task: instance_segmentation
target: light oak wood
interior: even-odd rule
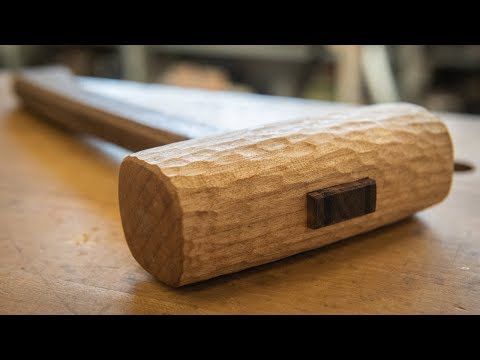
[[[14,78],[14,88],[26,107],[39,114],[62,126],[75,131],[87,133],[135,151],[168,143],[184,140],[192,137],[209,135],[215,130],[204,124],[200,124],[180,118],[165,115],[158,111],[151,110],[89,92],[80,87],[70,72],[62,67],[47,67],[44,68],[20,71]]]
[[[183,285],[262,264],[331,243],[400,220],[444,199],[451,185],[453,169],[453,148],[447,128],[437,117],[420,107],[408,104],[384,104],[366,107],[326,116],[276,124],[209,137],[190,140],[138,152],[127,157],[120,168],[119,183],[120,210],[126,238],[133,255],[144,268],[161,280],[173,286]],[[366,178],[374,179],[377,187],[377,206],[375,212],[319,229],[308,229],[306,199],[309,192]]]
[[[395,125],[396,134],[390,128],[392,139],[382,139],[385,129],[382,123],[375,132],[372,123],[382,118],[421,117],[419,109],[406,105],[383,106],[368,111],[354,110],[358,115],[346,116],[340,115],[270,127],[264,129],[220,136],[220,144],[215,140],[203,142],[193,152],[207,154],[207,158],[195,154],[193,160],[183,154],[179,154],[180,160],[192,166],[199,181],[188,172],[185,176],[198,187],[180,196],[180,189],[161,173],[128,160],[122,168],[119,189],[121,211],[127,240],[134,256],[144,268],[170,285],[177,286],[213,277],[270,261],[366,231],[404,217],[435,202],[430,202],[406,212],[400,208],[396,217],[373,221],[371,225],[359,227],[352,221],[348,222],[354,230],[337,231],[333,226],[325,230],[327,235],[309,245],[307,240],[314,234],[305,233],[304,190],[318,183],[334,182],[328,186],[336,186],[347,178],[342,174],[334,176],[337,166],[350,166],[353,182],[378,160],[380,171],[390,171],[391,164],[383,160],[383,152],[390,150],[383,143],[405,142],[407,146],[431,139],[415,138],[415,133],[402,128],[402,121]],[[217,132],[219,127],[196,122],[186,117],[164,116],[161,112],[86,92],[67,70],[56,67],[23,71],[16,76],[14,86],[26,107],[72,130],[88,133],[131,149],[141,149],[150,146],[183,140],[189,137],[200,137]],[[432,151],[419,158],[397,157],[394,170],[404,169],[401,162],[444,161],[450,172],[444,183],[450,184],[453,165],[451,145],[448,141],[450,155],[441,154],[435,158],[435,143]],[[214,261],[200,254],[187,254],[189,247],[215,255],[215,247],[226,261]],[[357,170],[349,164],[342,164],[341,151],[351,152],[346,156],[356,161],[370,163]],[[348,139],[348,129],[345,148],[341,126],[353,127],[354,139]],[[195,196],[202,196],[219,193],[209,198],[214,204],[198,202]],[[214,178],[227,179],[225,183],[219,182],[211,186],[208,174],[214,172]],[[194,211],[187,209],[183,204],[185,198],[195,205]],[[210,168],[199,168],[191,163],[209,162]],[[159,184],[151,184],[152,173],[162,178]],[[288,227],[282,227],[285,217],[293,220]],[[436,186],[429,186],[431,193],[442,191],[442,183],[438,191]],[[423,200],[412,189],[413,199]],[[303,238],[291,237],[291,233],[303,234]],[[255,193],[256,186],[269,189]],[[415,181],[407,172],[404,180]],[[325,136],[314,138],[315,131],[320,132]],[[170,156],[176,157],[177,147],[173,148]],[[368,149],[365,142],[379,145]],[[363,139],[358,137],[362,132],[370,136]],[[325,147],[328,142],[336,142],[331,148]],[[218,192],[215,187],[224,188],[226,193]],[[234,168],[219,171],[228,164]],[[251,200],[252,196],[260,199],[258,204]],[[262,252],[262,245],[267,245],[267,253]],[[359,221],[372,222],[368,216]],[[420,181],[422,174],[414,169]],[[403,156],[407,151],[396,149]],[[394,191],[390,196],[401,196]],[[211,268],[203,269],[208,262]],[[161,168],[163,163],[153,163]],[[201,238],[194,241],[188,237]],[[290,196],[285,198],[275,193]],[[253,206],[257,211],[248,211]],[[228,151],[217,151],[223,147]],[[230,186],[230,182],[241,185]],[[221,203],[219,210],[214,206]],[[258,167],[265,170],[258,173]]]
[[[444,201],[400,222],[314,250],[240,272],[175,289],[158,281],[141,268],[132,256],[124,239],[117,200],[118,166],[128,151],[88,137],[75,137],[45,123],[40,118],[22,109],[13,95],[9,76],[0,74],[0,163],[7,164],[0,168],[0,313],[5,314],[480,314],[480,220],[479,214],[480,149],[478,143],[480,117],[457,114],[441,114],[452,136],[457,160],[473,166],[473,171],[455,172],[450,194]]]
[[[89,134],[135,151],[192,138],[197,138],[268,123],[294,119],[306,115],[320,115],[332,110],[349,107],[349,105],[270,96],[190,89],[161,85],[152,85],[126,81],[76,77],[66,68],[58,66],[25,69],[15,75],[13,86],[24,106],[44,119],[76,132]]]

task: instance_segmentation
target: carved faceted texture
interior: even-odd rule
[[[241,270],[325,245],[397,221],[443,200],[450,190],[453,168],[453,149],[447,127],[435,116],[417,105],[400,103],[370,106],[317,118],[310,118],[180,142],[139,152],[127,157],[121,165],[119,184],[120,209],[125,236],[134,257],[148,271],[167,284],[178,286]],[[306,193],[364,178],[374,179],[376,186],[376,208],[374,212],[316,229],[307,227]]]

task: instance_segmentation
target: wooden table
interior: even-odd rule
[[[450,114],[444,116],[454,140],[457,160],[468,162],[477,169],[455,173],[451,193],[445,202],[402,222],[316,250],[234,274],[177,289],[171,288],[156,281],[138,265],[129,252],[121,227],[117,198],[118,164],[127,151],[89,138],[74,137],[39,120],[20,108],[11,92],[9,76],[4,74],[0,78],[0,255],[0,313],[41,314],[135,314],[328,313],[480,313],[480,190],[479,183],[480,149],[479,142],[480,120],[472,116]]]

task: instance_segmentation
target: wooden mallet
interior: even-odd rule
[[[452,182],[453,165],[453,147],[447,128],[436,116],[419,106],[404,103],[386,104],[354,108],[341,112],[260,126],[255,128],[219,133],[214,127],[168,116],[91,93],[80,88],[68,73],[54,69],[24,71],[15,77],[15,88],[26,107],[72,129],[94,135],[134,150],[146,149],[127,156],[121,164],[119,176],[119,199],[122,224],[129,249],[141,266],[160,280],[172,286],[181,286],[266,263],[350,237],[402,219],[441,201],[447,196]]]

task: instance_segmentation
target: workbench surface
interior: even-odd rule
[[[118,209],[117,186],[119,162],[128,151],[85,137],[73,136],[38,119],[21,108],[12,93],[8,74],[1,74],[0,80],[0,229],[0,313],[7,314],[239,314],[382,313],[480,313],[480,186],[478,169],[480,165],[480,120],[473,116],[448,114],[444,116],[454,141],[456,160],[472,165],[474,170],[455,173],[451,193],[445,201],[404,221],[312,251],[230,275],[175,289],[158,282],[140,267],[131,255],[124,238]]]

